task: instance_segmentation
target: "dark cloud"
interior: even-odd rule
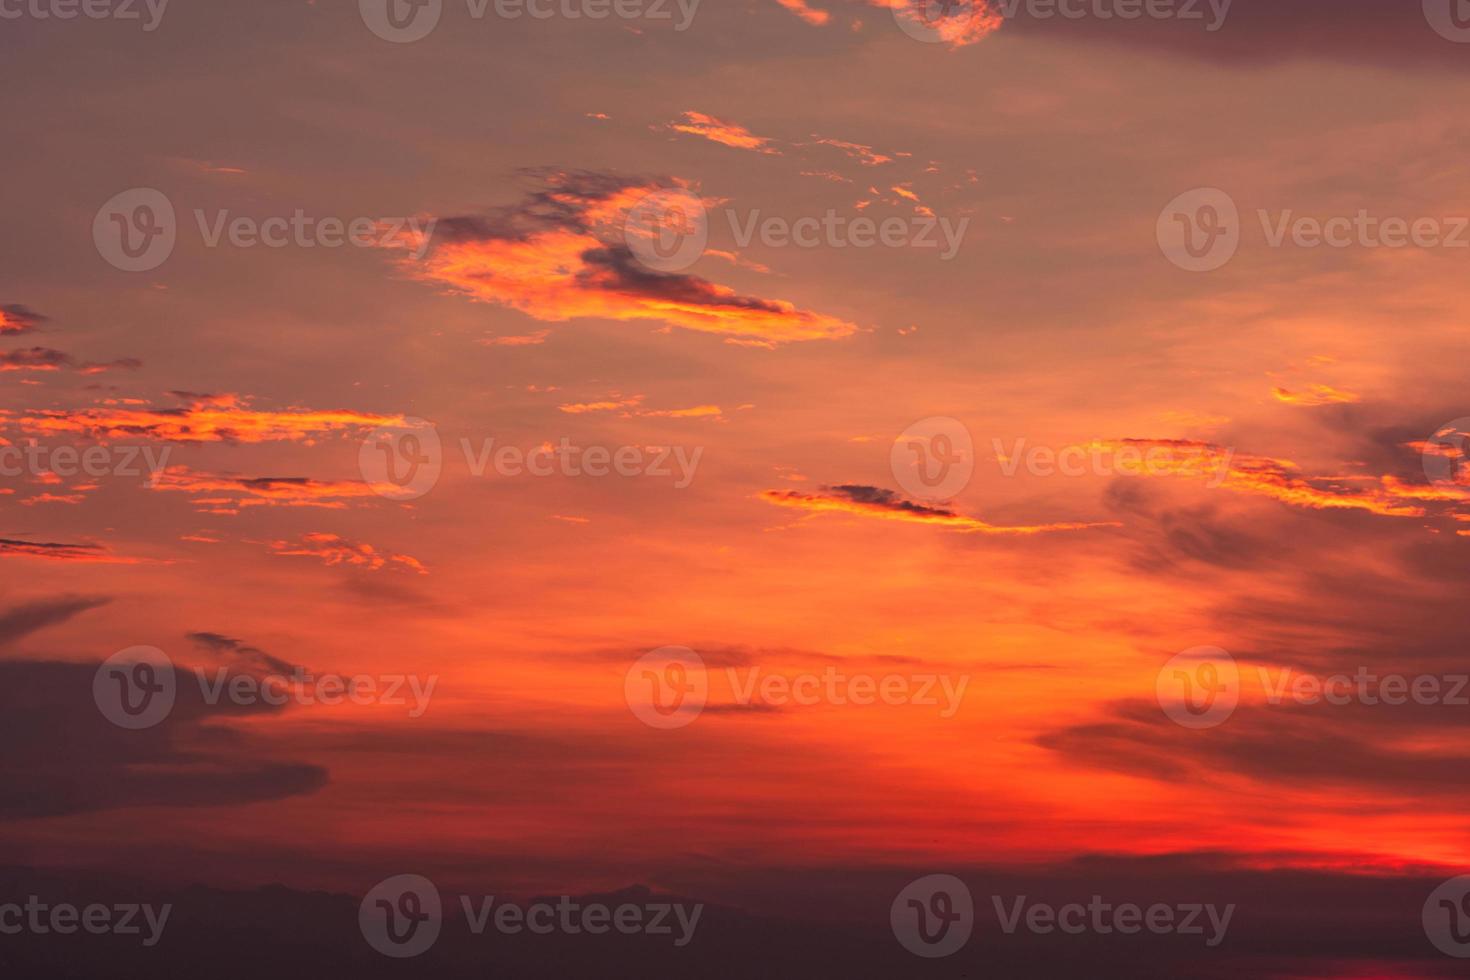
[[[214,632],[188,632],[185,636],[197,646],[219,657],[230,660],[241,666],[276,674],[289,675],[296,669],[294,665],[269,654],[238,639]]]
[[[1027,15],[1025,2],[1020,3],[1017,15],[990,42],[1008,32],[1018,37],[1054,38],[1104,42],[1139,47],[1232,66],[1252,67],[1298,59],[1324,60],[1397,68],[1462,71],[1470,66],[1463,47],[1434,31],[1419,0],[1234,0],[1220,28],[1212,32],[1205,27],[1215,19],[1208,0],[1187,4],[1177,0],[1175,7],[1191,6],[1204,15],[1198,19],[1140,17],[1130,20],[1092,16],[1035,18]],[[1440,0],[1447,10],[1460,0]]]
[[[315,765],[261,758],[250,737],[208,721],[280,710],[267,705],[238,705],[225,700],[216,706],[206,702],[194,675],[175,670],[177,699],[168,717],[154,728],[125,732],[106,719],[93,699],[92,684],[98,665],[56,662],[0,661],[0,718],[5,718],[6,750],[0,758],[0,819],[30,819],[137,806],[184,807],[238,805],[314,792],[326,783],[327,771]]]
[[[38,600],[18,605],[0,613],[0,644],[7,644],[38,630],[65,622],[84,612],[106,604],[112,600],[106,597],[64,596]]]
[[[0,335],[11,335],[29,332],[35,330],[41,323],[46,322],[48,318],[30,309],[22,304],[2,304],[0,308]]]
[[[85,374],[94,374],[116,369],[136,370],[142,367],[142,361],[133,358],[121,359],[110,362],[81,362],[67,352],[36,346],[12,351],[0,352],[0,372],[24,370],[40,371],[75,370]]]

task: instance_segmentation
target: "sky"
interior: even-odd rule
[[[397,873],[512,895],[592,894],[639,886],[753,912],[874,923],[889,947],[888,903],[923,874],[966,877],[986,910],[989,884],[1122,895],[1162,866],[1238,902],[1238,931],[1285,894],[1353,896],[1349,931],[1388,939],[1359,947],[1324,907],[1312,939],[1237,950],[1260,976],[1438,976],[1453,968],[1419,904],[1466,867],[1470,506],[1467,299],[1470,10],[1355,0],[1162,1],[1134,19],[1128,0],[956,4],[939,12],[895,0],[491,3],[119,3],[66,19],[52,0],[0,5],[5,140],[0,283],[0,668],[10,738],[0,769],[0,865],[182,886],[363,894]],[[272,677],[365,678],[361,697],[250,699]],[[110,696],[163,676],[171,709],[131,729]]]

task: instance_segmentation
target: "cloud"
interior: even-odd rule
[[[0,372],[21,371],[56,371],[64,369],[73,370],[89,375],[117,369],[136,370],[143,366],[141,361],[133,358],[121,359],[104,363],[79,361],[70,354],[54,349],[37,346],[0,353]]]
[[[1298,465],[1288,460],[1240,453],[1209,442],[1191,440],[1125,439],[1095,443],[1095,449],[1114,452],[1130,450],[1139,454],[1142,462],[1128,470],[1130,475],[1161,476],[1184,476],[1209,480],[1211,484],[1234,492],[1264,496],[1292,506],[1322,510],[1331,509],[1363,510],[1380,516],[1418,518],[1427,514],[1421,503],[1470,500],[1470,490],[1411,484],[1391,474],[1357,477],[1303,475]]]
[[[111,601],[110,597],[65,596],[36,600],[12,607],[0,613],[0,644],[7,644],[39,630],[65,622],[84,612],[105,605]]]
[[[0,557],[33,557],[47,560],[97,564],[143,564],[154,563],[149,559],[124,557],[112,554],[105,546],[93,543],[73,544],[69,543],[35,542],[16,539],[0,538]]]
[[[788,301],[742,295],[727,286],[694,275],[654,271],[640,264],[626,241],[625,225],[630,213],[647,195],[679,186],[674,182],[624,178],[602,173],[538,171],[547,186],[514,205],[483,214],[439,219],[431,249],[424,260],[402,259],[406,274],[421,281],[440,284],[470,298],[513,308],[541,321],[562,321],[585,316],[622,321],[651,320],[686,329],[723,335],[765,345],[805,340],[838,339],[854,333],[857,326],[838,318],[798,308]],[[404,243],[406,255],[425,243]]]
[[[726,146],[769,154],[779,154],[768,138],[756,136],[744,127],[700,112],[690,110],[682,113],[680,121],[669,124],[674,131],[700,136]]]
[[[343,509],[353,500],[378,499],[378,495],[371,484],[359,481],[320,481],[302,477],[246,477],[190,471],[186,466],[172,466],[158,473],[148,485],[152,490],[198,494],[192,503],[208,512],[226,514],[237,513],[240,508],[259,506]]]
[[[168,717],[154,728],[126,733],[124,738],[98,709],[91,691],[98,664],[0,660],[0,715],[6,719],[7,750],[0,760],[0,819],[31,819],[131,807],[186,807],[240,805],[310,793],[326,784],[326,771],[318,766],[261,759],[249,738],[237,731],[207,722],[232,715],[268,714],[280,710],[264,703],[237,705],[226,700],[214,706],[204,701],[195,676],[175,670],[177,699]]]
[[[0,336],[13,335],[30,332],[36,329],[41,323],[46,322],[48,318],[21,304],[5,304],[0,306]]]
[[[934,525],[963,532],[993,535],[1032,535],[1050,532],[1120,526],[1115,523],[1058,523],[1029,526],[996,526],[948,509],[923,505],[903,498],[892,490],[861,485],[824,486],[817,494],[790,490],[768,490],[761,493],[760,498],[771,504],[816,512],[836,512],[881,519]]]
[[[1339,390],[1324,384],[1311,384],[1306,392],[1294,392],[1278,386],[1273,389],[1273,397],[1284,403],[1305,406],[1315,406],[1344,403],[1357,403],[1361,396],[1349,391]]]
[[[368,429],[404,422],[402,416],[387,416],[341,410],[327,411],[310,410],[268,411],[249,409],[249,400],[233,394],[213,395],[173,392],[188,404],[180,408],[140,409],[121,404],[81,410],[45,410],[17,416],[14,422],[28,432],[48,434],[66,433],[81,434],[101,441],[141,437],[164,441],[190,443],[220,442],[227,443],[306,442],[311,445],[315,436],[344,431]]]
[[[892,162],[894,158],[888,155],[878,153],[872,147],[848,141],[814,135],[813,139],[816,144],[833,147],[840,150],[848,156],[858,160],[863,166],[875,166]]]
[[[483,339],[479,342],[486,346],[533,346],[543,344],[552,332],[548,328],[523,335],[506,335]]]
[[[947,0],[941,5],[929,0],[867,0],[874,6],[893,11],[894,15],[933,35],[950,48],[959,48],[977,43],[1001,28],[1005,21],[1000,12],[998,3],[991,3],[986,0]]]
[[[779,4],[807,23],[816,26],[825,25],[830,19],[830,15],[827,11],[813,8],[804,0],[777,0]]]
[[[1006,31],[1016,38],[1097,41],[1145,49],[1244,68],[1295,60],[1323,60],[1397,68],[1465,70],[1462,47],[1433,30],[1421,2],[1388,3],[1371,0],[1233,0],[1223,21],[1215,11],[1220,6],[1203,0],[1192,8],[1199,13],[1192,18],[1143,16],[1135,19],[1029,15],[1023,2],[1016,15],[1007,19]],[[1430,0],[1441,4],[1447,20],[1456,0]]]
[[[629,397],[614,396],[610,399],[597,402],[561,404],[559,410],[568,414],[582,414],[618,412],[622,418],[717,418],[723,416],[719,405],[703,405],[672,409],[642,409],[643,394]]]
[[[186,632],[185,637],[198,647],[218,657],[229,659],[254,670],[288,676],[294,672],[295,666],[256,647],[248,645],[240,640],[220,633],[208,631]]]
[[[294,542],[281,540],[268,543],[274,555],[318,558],[327,566],[348,565],[377,571],[386,567],[405,568],[420,574],[427,574],[428,570],[421,562],[411,556],[380,551],[370,544],[351,541],[331,533],[313,532]]]

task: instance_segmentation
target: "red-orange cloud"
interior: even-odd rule
[[[823,487],[817,494],[788,490],[769,490],[761,493],[760,498],[771,504],[815,512],[838,512],[879,519],[934,525],[968,533],[1027,536],[1044,533],[1120,525],[1113,523],[1058,523],[1029,526],[998,526],[946,509],[927,506],[903,498],[893,491],[881,488],[859,485]]]
[[[424,260],[403,259],[408,274],[422,281],[437,283],[478,300],[508,306],[544,322],[590,317],[624,321],[649,320],[763,345],[805,340],[842,338],[855,332],[856,325],[838,318],[798,308],[788,301],[741,295],[731,288],[694,275],[654,271],[642,266],[626,243],[624,227],[630,211],[651,192],[669,189],[669,183],[619,178],[604,173],[542,173],[548,186],[518,205],[482,215],[441,219],[436,226],[433,248]],[[413,254],[425,242],[399,242],[405,254]]]
[[[370,544],[351,541],[331,533],[313,532],[305,535],[297,542],[279,541],[269,542],[272,554],[284,556],[315,557],[328,566],[349,565],[376,571],[388,567],[401,567],[424,575],[429,571],[421,562],[411,556],[380,551]]]

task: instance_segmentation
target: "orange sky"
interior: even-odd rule
[[[1281,671],[1445,676],[1464,672],[1470,476],[1456,477],[1466,416],[1465,252],[1453,248],[1273,247],[1256,212],[1444,219],[1470,213],[1462,118],[1467,75],[1422,22],[1371,45],[1373,11],[1351,3],[1336,41],[1252,41],[1302,35],[1248,11],[1213,46],[1165,31],[974,22],[929,44],[896,25],[892,2],[752,2],[702,9],[690,31],[561,21],[461,25],[416,44],[386,45],[321,7],[221,14],[238,47],[207,45],[222,24],[185,9],[144,41],[153,74],[112,89],[116,39],[90,24],[72,42],[93,55],[62,67],[0,38],[13,95],[7,242],[0,249],[0,447],[136,447],[141,473],[0,476],[0,658],[95,665],[128,646],[157,646],[178,665],[254,670],[241,648],[317,671],[438,678],[421,717],[387,705],[302,706],[178,722],[162,769],[262,767],[257,788],[206,806],[166,778],[157,798],[0,816],[0,843],[25,862],[211,875],[218,882],[354,887],[382,864],[469,876],[491,867],[524,892],[717,881],[731,869],[1028,866],[1092,855],[1213,854],[1250,868],[1455,869],[1470,860],[1460,776],[1470,753],[1463,707],[1271,704],[1264,682]],[[911,704],[739,706],[729,670],[794,677],[826,671],[965,679],[957,711]],[[177,247],[159,268],[125,273],[103,258],[88,232],[101,202],[134,186],[162,190],[177,213]],[[666,645],[696,650],[708,666],[709,706],[686,728],[650,729],[624,702],[624,676],[639,656]],[[1240,249],[1222,269],[1190,273],[1168,261],[1154,235],[1164,206],[1192,188],[1222,188],[1240,208]],[[1154,698],[1160,667],[1198,645],[1228,650],[1240,667],[1240,706],[1218,729],[1172,725]],[[209,247],[208,227],[222,210],[258,221],[301,211],[318,219],[373,219],[370,247]],[[776,241],[741,229],[833,215],[848,236],[859,218],[965,230],[957,249]],[[954,419],[971,443],[963,486],[927,499],[892,460],[912,424]],[[709,244],[685,266],[649,268],[636,209],[651,192],[698,201]],[[496,474],[496,448],[527,457],[563,443],[668,459],[666,475]],[[399,499],[371,467],[377,430],[417,421],[438,435],[433,489]],[[1011,464],[1037,447],[1089,459],[1078,476]],[[108,845],[121,836],[172,855],[150,868]],[[1157,462],[1143,473],[1113,466],[1126,449]],[[556,43],[566,67],[548,74],[537,44]]]

